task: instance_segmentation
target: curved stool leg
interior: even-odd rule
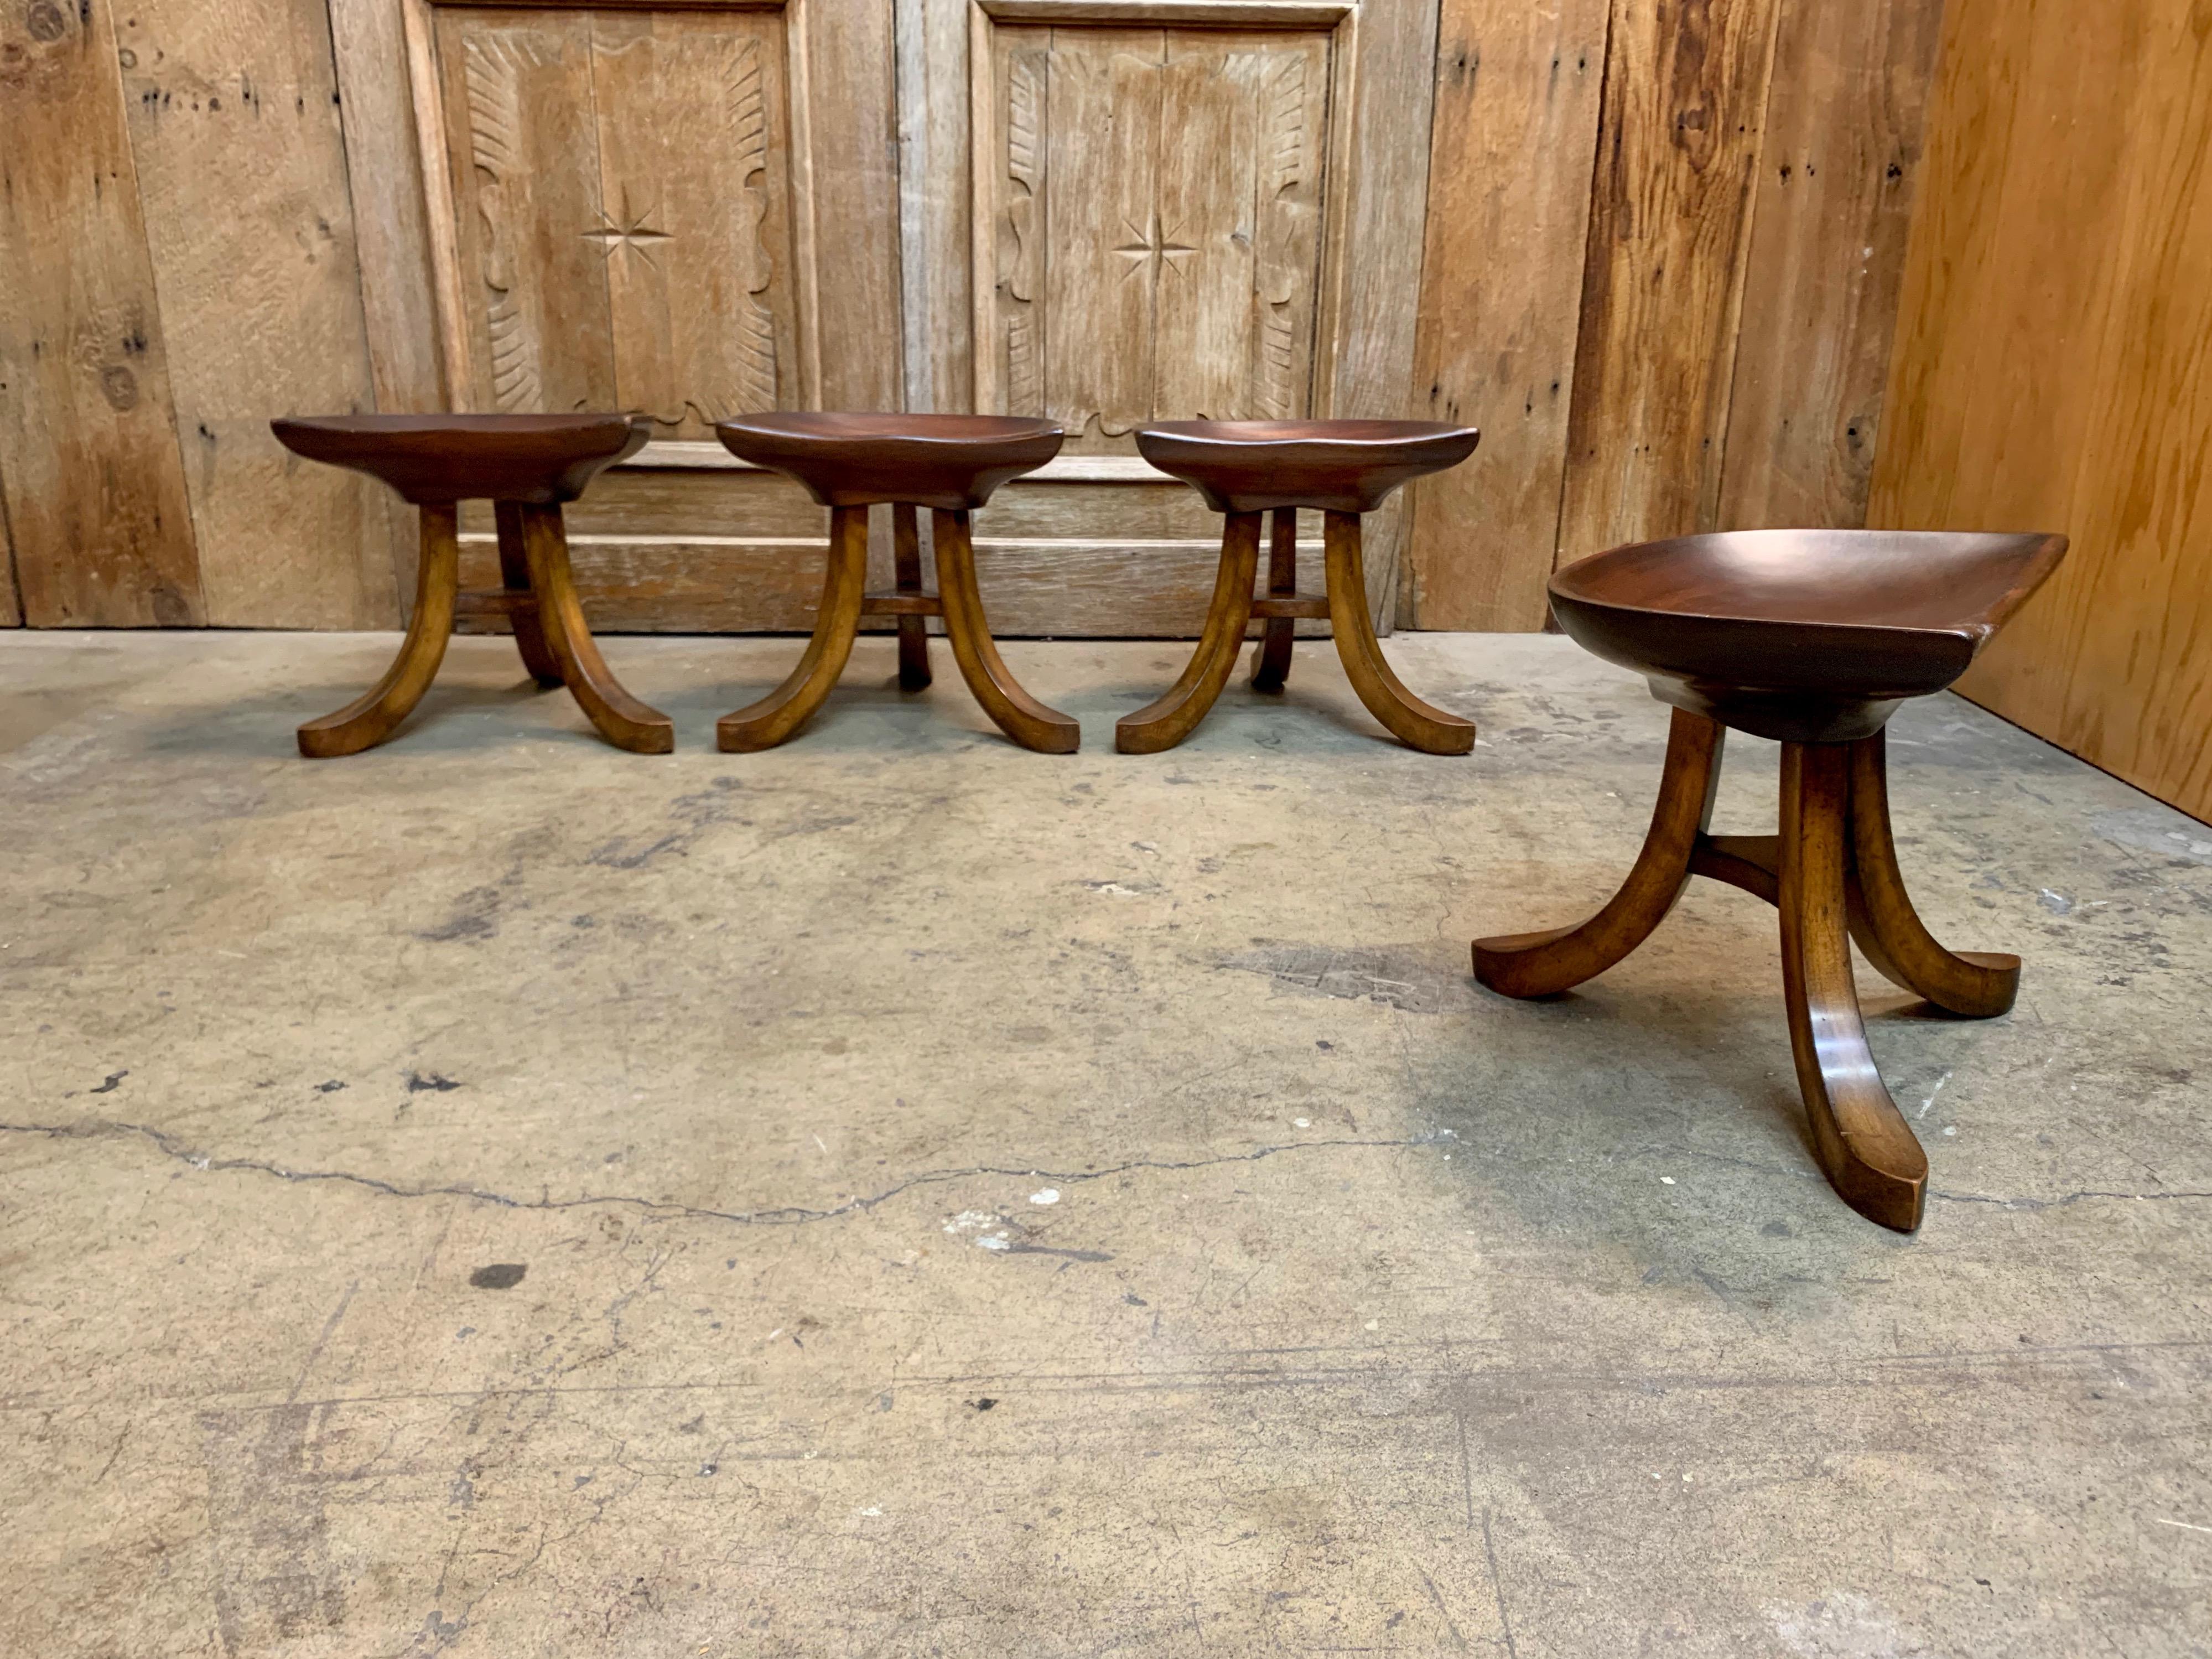
[[[896,589],[902,594],[921,594],[921,571],[916,507],[909,503],[896,503],[893,511]],[[927,689],[932,683],[927,620],[920,616],[901,617],[897,621],[899,682],[902,689],[911,691]]]
[[[1647,939],[1680,897],[1690,878],[1692,855],[1711,820],[1725,734],[1723,726],[1705,717],[1679,710],[1674,714],[1659,794],[1645,842],[1624,884],[1598,913],[1577,926],[1475,940],[1473,946],[1474,970],[1480,982],[1504,994],[1525,998],[1557,994],[1618,963]]]
[[[510,613],[514,639],[525,667],[542,689],[553,689],[564,684],[561,666],[551,651],[540,616],[534,609]],[[503,586],[510,592],[532,592],[519,502],[498,501],[494,504]]]
[[[1880,732],[1850,745],[1850,800],[1851,852],[1848,885],[1851,935],[1871,964],[1886,977],[1949,1012],[1982,1018],[2006,1012],[2015,1000],[2021,969],[2020,958],[2008,954],[1949,951],[1932,936],[1913,907],[1897,861],[1889,815],[1884,733]]]
[[[609,671],[586,623],[573,581],[560,507],[520,504],[518,514],[532,585],[538,597],[540,621],[544,638],[573,696],[596,728],[614,745],[635,753],[663,754],[673,750],[673,727],[668,717],[629,694]]]
[[[1291,665],[1297,623],[1292,618],[1271,618],[1264,623],[1261,641],[1254,653],[1251,686],[1258,691],[1275,691],[1283,689]],[[1271,516],[1268,591],[1270,597],[1291,597],[1297,593],[1296,537],[1297,509],[1286,507],[1274,509]]]
[[[457,508],[450,504],[419,507],[421,545],[416,598],[407,635],[395,659],[374,689],[341,710],[299,726],[296,736],[301,754],[309,757],[334,757],[359,752],[387,739],[417,704],[441,666],[453,628],[458,584]]]
[[[823,591],[814,631],[797,666],[768,696],[721,718],[717,726],[718,747],[725,752],[753,752],[777,745],[788,738],[817,711],[843,671],[857,632],[866,587],[867,522],[866,507],[836,507],[831,510],[830,538]]]
[[[936,510],[933,513],[934,550],[947,637],[957,665],[972,694],[994,721],[1018,744],[1041,753],[1076,753],[1080,742],[1079,725],[1073,719],[1042,703],[1022,688],[1003,663],[991,635],[977,585],[969,514],[964,511]]]
[[[1158,753],[1176,746],[1185,739],[1211,708],[1232,673],[1249,618],[1256,568],[1261,514],[1258,513],[1226,514],[1217,583],[1200,640],[1182,675],[1167,694],[1116,722],[1116,750],[1127,754]]]
[[[1855,1210],[1881,1224],[1908,1232],[1920,1224],[1928,1166],[1925,1155],[1885,1088],[1869,1047],[1853,981],[1845,890],[1850,801],[1850,757],[1845,745],[1784,744],[1782,766],[1779,902],[1785,995],[1793,1054],[1817,1157],[1837,1193]]]
[[[1379,722],[1411,747],[1436,755],[1463,755],[1471,751],[1477,733],[1474,724],[1419,700],[1398,678],[1382,653],[1368,614],[1362,558],[1359,515],[1333,511],[1326,514],[1325,540],[1328,596],[1335,642],[1347,675],[1361,701]]]

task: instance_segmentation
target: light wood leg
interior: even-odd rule
[[[1251,686],[1257,691],[1275,691],[1283,689],[1291,662],[1297,622],[1290,618],[1272,618],[1264,623],[1261,641],[1254,652]],[[1297,509],[1276,507],[1271,514],[1268,592],[1271,597],[1289,597],[1297,594]]]
[[[534,608],[509,613],[514,642],[526,668],[542,689],[551,689],[563,684],[562,670],[550,649],[538,611]],[[503,585],[510,592],[532,592],[519,502],[495,502],[495,524]]]
[[[934,551],[947,637],[957,665],[972,694],[994,721],[1015,742],[1041,753],[1076,753],[1081,736],[1077,720],[1042,703],[1024,690],[1005,665],[990,633],[977,583],[969,514],[963,511],[937,510],[933,513]]]
[[[1850,854],[1850,759],[1845,745],[1784,744],[1782,761],[1779,902],[1785,996],[1793,1054],[1817,1158],[1838,1194],[1855,1210],[1881,1224],[1910,1232],[1921,1220],[1928,1167],[1925,1154],[1886,1090],[1868,1044],[1852,974],[1844,874]]]
[[[1385,660],[1368,615],[1358,514],[1330,511],[1325,520],[1327,591],[1335,643],[1350,681],[1363,703],[1379,722],[1411,747],[1436,755],[1461,755],[1471,752],[1477,734],[1474,724],[1427,703],[1411,694]]]
[[[793,672],[764,698],[723,717],[718,723],[718,747],[725,752],[751,752],[772,747],[787,739],[817,712],[842,674],[857,633],[866,588],[868,515],[865,507],[831,508],[830,538],[823,592],[812,636]]]
[[[1710,824],[1726,730],[1713,720],[1678,709],[1673,717],[1659,793],[1647,837],[1625,883],[1599,912],[1577,926],[1474,940],[1473,969],[1480,982],[1504,994],[1524,998],[1558,994],[1618,963],[1647,939],[1675,903],[1689,881],[1692,857]]]
[[[520,504],[517,510],[531,584],[538,597],[538,617],[545,640],[573,696],[593,725],[608,741],[623,750],[642,754],[665,754],[673,750],[673,727],[668,717],[629,694],[611,674],[588,627],[574,584],[560,507]]]
[[[1852,854],[1848,890],[1852,936],[1871,964],[1887,977],[1949,1012],[1982,1018],[2006,1012],[2015,1000],[2021,969],[2020,958],[2008,954],[1950,951],[1933,937],[1913,907],[1897,861],[1887,793],[1885,734],[1881,732],[1850,745],[1850,807]]]
[[[296,736],[301,754],[309,757],[333,757],[356,753],[386,740],[412,711],[435,677],[453,629],[458,585],[457,509],[452,504],[419,507],[421,544],[416,599],[406,636],[393,662],[374,689],[343,709],[299,726]]]
[[[896,588],[899,593],[920,595],[923,591],[916,507],[909,503],[896,503],[893,508]],[[909,691],[925,689],[932,684],[927,618],[917,616],[901,616],[897,621],[899,678],[902,688]]]
[[[1133,754],[1161,752],[1182,743],[1209,711],[1232,673],[1249,619],[1256,569],[1261,514],[1231,514],[1224,517],[1223,546],[1217,582],[1200,641],[1180,678],[1165,695],[1116,722],[1116,749]]]

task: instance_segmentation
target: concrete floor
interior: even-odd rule
[[[615,666],[678,721],[678,755],[634,758],[594,742],[564,696],[526,693],[503,641],[461,640],[417,722],[389,748],[336,763],[296,759],[289,728],[352,696],[389,652],[377,636],[0,636],[0,1652],[28,1656],[1079,1655],[2207,1655],[2212,1646],[2212,1129],[2205,1122],[2212,832],[1952,698],[1911,706],[1892,727],[1903,859],[1940,935],[2029,960],[2019,1009],[1986,1024],[1938,1019],[1865,975],[1876,1052],[1935,1168],[1926,1227],[1900,1238],[1845,1210],[1811,1164],[1791,1075],[1770,911],[1701,882],[1643,953],[1573,998],[1521,1006],[1471,984],[1470,936],[1574,919],[1611,890],[1643,834],[1667,718],[1638,683],[1552,637],[1409,636],[1389,649],[1413,685],[1485,725],[1471,760],[1422,757],[1381,739],[1323,645],[1304,646],[1285,701],[1234,690],[1188,745],[1156,758],[1115,756],[1109,723],[1173,678],[1180,646],[1015,644],[1015,671],[1087,728],[1080,756],[1040,757],[999,739],[951,673],[918,698],[890,690],[890,646],[868,640],[818,725],[771,755],[714,754],[710,720],[781,677],[796,641],[613,640]],[[1770,827],[1774,749],[1745,740],[1722,798],[1726,828]]]

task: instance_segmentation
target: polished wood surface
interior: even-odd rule
[[[616,415],[442,414],[289,417],[271,421],[270,428],[283,446],[304,458],[374,475],[414,504],[448,504],[467,498],[553,505],[575,500],[600,470],[641,450],[651,434],[652,422],[641,416]]]
[[[1838,1194],[1863,1215],[1903,1231],[1919,1225],[1927,1169],[1924,1156],[1883,1085],[1868,1045],[1852,975],[1849,945],[1855,940],[1876,971],[1945,1011],[1970,1018],[2002,1014],[2012,1006],[2021,970],[2017,957],[1991,953],[1953,953],[1936,941],[1913,908],[1897,866],[1889,818],[1884,738],[1880,732],[1848,744],[1784,744],[1777,835],[1715,836],[1709,829],[1725,732],[1719,722],[1680,708],[1673,715],[1664,769],[1649,834],[1626,881],[1599,912],[1578,926],[1478,939],[1472,947],[1474,975],[1486,987],[1520,999],[1555,996],[1616,964],[1648,938],[1695,874],[1736,885],[1776,906],[1780,915],[1785,1006],[1814,1153]]]
[[[1264,692],[1281,690],[1289,674],[1296,619],[1326,614],[1347,678],[1364,706],[1385,728],[1412,747],[1438,754],[1468,754],[1475,741],[1475,726],[1413,696],[1383,658],[1370,617],[1361,518],[1409,479],[1456,465],[1472,453],[1480,435],[1472,429],[1413,421],[1171,422],[1139,431],[1139,447],[1151,464],[1192,485],[1224,518],[1222,556],[1201,640],[1179,679],[1163,696],[1117,722],[1117,748],[1127,753],[1155,753],[1184,741],[1225,687],[1250,620],[1262,620],[1262,637],[1254,654],[1253,685]],[[1297,514],[1301,507],[1323,510],[1325,598],[1297,592]],[[1253,595],[1262,514],[1272,511],[1267,596]]]
[[[732,454],[796,479],[823,505],[837,507],[896,501],[950,512],[982,507],[1001,484],[1042,466],[1057,454],[1066,436],[1060,426],[1046,421],[1001,416],[921,414],[775,412],[717,422],[715,434]]]
[[[606,665],[586,623],[571,568],[561,503],[581,492],[599,469],[643,445],[649,424],[629,416],[340,416],[279,420],[270,423],[281,442],[301,455],[378,477],[417,505],[422,539],[416,607],[399,653],[380,683],[353,705],[298,729],[299,747],[310,758],[351,754],[389,738],[413,709],[435,676],[457,616],[507,618],[524,665],[542,690],[566,684],[595,727],[614,745],[638,753],[668,753],[673,747],[672,722],[622,688]],[[459,591],[459,500],[492,499],[501,586],[488,591]]]
[[[2040,0],[2033,6],[1951,0],[1930,121],[1925,179],[1909,258],[1870,523],[1921,528],[1995,523],[2049,525],[2070,535],[2075,551],[2053,581],[1959,683],[1960,693],[2201,819],[2212,820],[2212,744],[2204,740],[2212,695],[2212,404],[2205,398],[2204,343],[2212,337],[2212,65],[2203,9],[2179,0]]]
[[[1315,421],[1193,421],[1159,422],[1143,427],[1137,434],[1138,450],[1154,467],[1193,485],[1212,509],[1227,514],[1299,507],[1355,514],[1373,513],[1394,490],[1417,477],[1455,466],[1474,453],[1480,436],[1474,428],[1438,422],[1381,420],[1318,420]]]
[[[1549,583],[1554,611],[1564,630],[1595,653],[1648,676],[1662,699],[1777,740],[1843,742],[1875,732],[1899,700],[1942,690],[1960,676],[1995,632],[2054,570],[2067,549],[2063,536],[1829,530],[1745,532],[1692,536],[1615,548],[1561,569]]]
[[[725,751],[755,751],[787,740],[818,710],[842,673],[863,616],[896,618],[901,686],[916,691],[931,683],[926,618],[939,616],[963,678],[990,718],[1017,743],[1043,753],[1074,753],[1080,744],[1078,722],[1030,696],[1008,671],[992,638],[976,577],[971,524],[964,502],[983,503],[1000,484],[1049,460],[1062,441],[1060,428],[1042,422],[967,416],[776,413],[720,422],[716,432],[735,454],[792,476],[831,509],[831,544],[823,597],[802,661],[773,693],[719,722],[718,742]],[[869,505],[892,502],[894,592],[866,593]],[[917,507],[930,507],[939,592],[922,591]]]

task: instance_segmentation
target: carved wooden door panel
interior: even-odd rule
[[[958,319],[966,337],[908,325],[909,382],[933,384],[939,406],[1048,416],[1069,430],[1062,457],[1036,479],[1013,483],[977,522],[979,562],[994,619],[1004,631],[1188,635],[1199,631],[1212,583],[1220,524],[1187,489],[1164,481],[1137,457],[1133,433],[1150,420],[1406,413],[1426,172],[1436,9],[1420,0],[958,0],[965,12],[964,66],[945,46],[951,30],[920,30],[924,76],[902,75],[902,100],[920,78],[933,93],[963,66],[969,90],[964,134],[905,119],[910,143],[938,167],[964,161],[968,175],[936,192],[967,207],[966,307],[959,307],[946,221],[909,208],[908,306]],[[1398,537],[1395,511],[1370,532],[1370,598],[1387,617]],[[1318,590],[1319,525],[1301,552]],[[935,234],[938,258],[916,258]]]

